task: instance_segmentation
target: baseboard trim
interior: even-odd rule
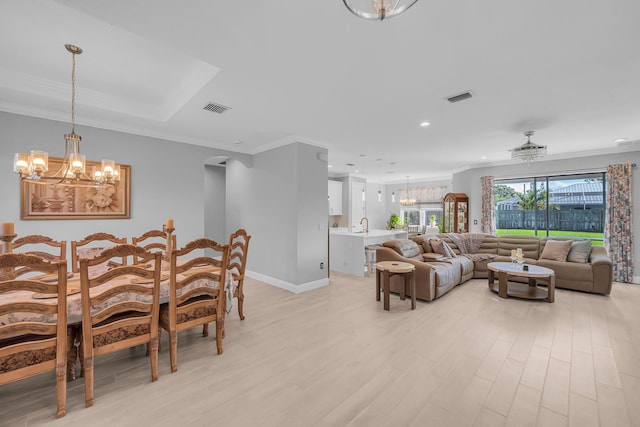
[[[632,283],[636,284],[640,284],[640,276],[633,276],[632,279]]]
[[[254,279],[264,282],[268,284],[288,291],[297,294],[325,286],[329,284],[329,279],[327,278],[305,283],[298,285],[252,271],[246,270],[245,275]]]

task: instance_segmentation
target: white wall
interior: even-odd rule
[[[204,217],[205,237],[212,239],[219,243],[227,243],[228,239],[228,234],[226,228],[226,193],[225,189],[226,183],[226,167],[205,165],[204,170]]]
[[[204,235],[204,181],[203,177],[204,159],[220,152],[208,148],[82,126],[77,127],[77,133],[82,136],[81,150],[91,161],[107,158],[131,165],[131,219],[81,220],[20,220],[20,183],[12,169],[13,156],[15,152],[27,152],[31,149],[40,149],[52,156],[62,157],[64,149],[64,134],[69,132],[68,124],[59,122],[5,113],[0,113],[0,176],[2,183],[0,190],[0,222],[14,221],[18,235],[35,234],[48,235],[56,239],[79,240],[88,235],[99,231],[130,237],[141,234],[148,230],[161,228],[166,218],[174,218],[178,245]]]
[[[161,228],[166,218],[174,218],[179,246],[205,235],[225,244],[229,234],[239,228],[245,228],[252,236],[247,267],[278,284],[284,283],[311,287],[328,283],[327,257],[328,251],[327,204],[327,163],[318,159],[317,154],[327,150],[302,144],[294,144],[259,154],[254,157],[239,153],[82,126],[77,127],[77,133],[83,137],[82,151],[91,161],[107,158],[131,165],[131,218],[103,220],[20,220],[20,182],[12,170],[13,154],[39,148],[53,156],[62,156],[64,148],[63,135],[69,132],[68,124],[59,122],[0,112],[0,222],[14,222],[18,235],[43,234],[58,240],[79,240],[90,234],[101,231],[129,237],[139,235],[148,230]],[[204,160],[217,155],[229,156],[226,179],[217,175],[216,167],[205,167]],[[224,192],[228,198],[223,215]],[[224,228],[218,219],[224,215]],[[205,211],[216,219],[205,218]],[[319,263],[324,262],[325,270],[320,270]],[[255,158],[257,166],[251,167]]]
[[[453,175],[453,191],[465,193],[469,196],[470,219],[470,232],[481,232],[481,176],[492,176],[496,179],[578,173],[592,171],[605,171],[608,164],[617,164],[629,161],[640,165],[640,151],[631,151],[617,154],[600,155],[559,160],[533,162],[529,165],[518,164],[472,169]],[[640,169],[635,168],[632,186],[634,205],[633,211],[634,225],[634,234],[640,237]],[[634,261],[635,271],[634,276],[640,276],[640,242],[634,240]],[[475,219],[479,224],[473,224]]]
[[[324,149],[300,143],[296,143],[254,155],[252,169],[232,159],[227,162],[226,190],[227,198],[226,212],[228,232],[242,226],[252,235],[247,269],[261,274],[260,278],[294,292],[327,283],[328,230],[327,225],[327,162],[318,159],[318,153],[327,153]],[[324,263],[324,269],[320,269],[320,263]]]
[[[390,202],[390,192],[388,196],[387,194],[385,185],[371,182],[366,183],[366,213],[369,223],[369,229],[385,229],[387,220],[389,216],[387,208],[387,202]],[[378,203],[378,190],[380,190],[383,198]]]

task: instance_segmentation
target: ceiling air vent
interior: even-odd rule
[[[446,98],[449,102],[453,103],[461,101],[468,99],[472,97],[472,93],[469,91],[462,93]]]
[[[631,140],[625,139],[625,140],[618,142],[617,141],[617,146],[620,147],[639,146],[640,144],[640,140]]]
[[[221,114],[230,109],[232,108],[219,104],[211,102],[210,103],[203,107],[203,109],[216,113]]]

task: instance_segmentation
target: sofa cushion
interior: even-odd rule
[[[503,235],[498,238],[498,255],[503,256],[510,257],[512,250],[521,248],[524,258],[538,259],[540,254],[540,238],[535,236],[519,235]]]
[[[434,252],[451,258],[456,257],[455,253],[449,245],[445,241],[441,240],[432,240],[431,243],[431,248],[432,246]]]
[[[587,291],[592,291],[593,285],[593,272],[590,264],[562,262],[542,259],[539,260],[537,265],[554,270],[556,277],[556,287],[565,287],[569,285],[571,290],[572,289]]]
[[[435,272],[435,283],[436,287],[441,287],[447,290],[452,288],[460,283],[461,277],[461,271],[459,265],[455,265],[449,262],[441,262],[431,264],[432,268]]]
[[[444,255],[432,252],[427,252],[422,254],[422,260],[425,261],[431,261],[440,259],[444,258]]]
[[[466,257],[458,257],[459,261],[460,259],[462,275],[471,277],[473,274],[474,262],[470,259]]]
[[[478,248],[478,253],[482,253],[497,254],[498,252],[498,237],[491,235],[486,234],[482,243],[479,249]]]
[[[588,263],[589,258],[591,251],[591,240],[580,240],[572,242],[570,250],[567,256],[567,261],[571,262],[582,263]]]
[[[545,244],[539,259],[544,259],[558,261],[567,261],[567,256],[571,248],[572,244],[572,240],[547,240]]]
[[[388,247],[395,250],[399,255],[409,258],[415,257],[421,254],[420,248],[417,243],[409,239],[398,239],[389,241],[383,243],[383,246]]]

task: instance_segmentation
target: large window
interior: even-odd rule
[[[527,234],[541,237],[554,236],[567,236],[593,239],[594,244],[602,244],[605,218],[605,182],[606,174],[602,172],[576,175],[566,175],[500,180],[495,181],[494,191],[496,204],[496,224],[497,234]]]
[[[436,219],[436,223],[440,225],[442,218],[442,206],[439,204],[426,204],[422,205],[418,205],[410,207],[400,207],[400,216],[405,224],[414,225],[419,225],[421,229],[430,223],[430,218],[433,214]]]

